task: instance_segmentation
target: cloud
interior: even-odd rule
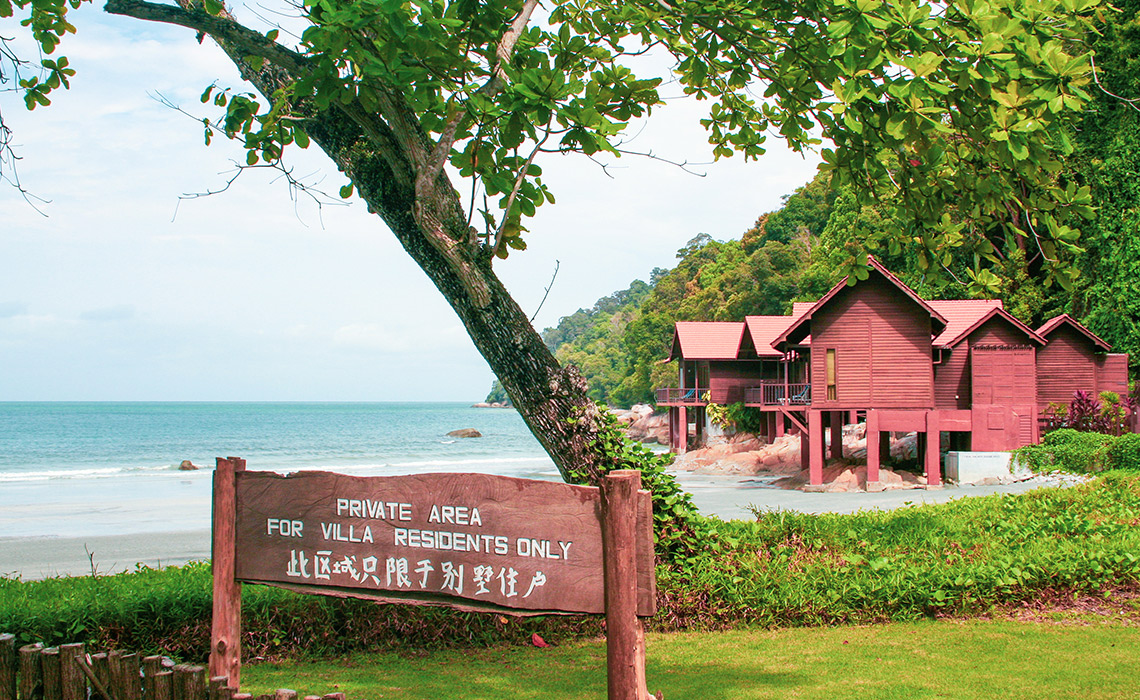
[[[0,318],[12,318],[16,316],[25,315],[27,312],[27,306],[25,303],[16,301],[9,301],[5,302],[0,302]]]
[[[128,320],[134,317],[135,313],[135,307],[130,304],[122,304],[114,306],[104,307],[85,311],[79,314],[80,320],[95,322],[108,322]]]

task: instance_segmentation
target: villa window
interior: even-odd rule
[[[836,366],[836,349],[826,349],[826,400],[833,401],[837,400],[836,377],[837,373]]]

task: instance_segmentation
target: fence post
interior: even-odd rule
[[[61,700],[62,696],[60,673],[60,654],[58,646],[42,649],[43,695],[44,700]]]
[[[227,678],[223,676],[217,676],[209,678],[209,700],[232,700],[234,693],[233,689],[229,686]]]
[[[137,653],[124,653],[113,651],[109,654],[111,665],[111,687],[115,700],[142,700],[142,683],[140,675],[140,662]]]
[[[87,694],[88,686],[87,679],[78,665],[78,660],[85,655],[85,647],[82,642],[59,645],[61,700],[87,700]]]
[[[23,700],[43,700],[43,671],[41,654],[43,646],[40,642],[21,647],[19,651],[19,697]]]
[[[618,470],[606,475],[601,486],[603,524],[602,522],[607,656],[608,700],[644,700],[648,695],[645,678],[645,644],[643,627],[637,615],[637,570],[636,551],[637,496],[641,479],[640,471]]]
[[[18,660],[14,634],[0,634],[0,700],[16,700]]]
[[[174,667],[175,679],[175,694],[176,700],[206,700],[207,694],[207,684],[206,671],[205,667],[189,664],[179,664]]]
[[[209,677],[226,676],[231,688],[240,688],[241,585],[236,579],[235,541],[236,537],[236,472],[244,471],[246,463],[242,458],[217,458],[213,487],[213,539],[212,554],[213,598]]]

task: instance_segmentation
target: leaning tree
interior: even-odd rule
[[[286,42],[277,30],[262,33],[241,23],[220,0],[179,0],[174,5],[135,0],[107,0],[107,13],[181,26],[216,44],[234,62],[249,86],[235,89],[207,88],[202,100],[220,111],[205,122],[208,130],[242,142],[250,165],[279,162],[288,148],[318,145],[351,180],[341,195],[361,197],[447,299],[528,425],[567,479],[594,479],[609,467],[614,446],[605,436],[607,419],[588,397],[579,372],[559,365],[495,274],[492,263],[526,248],[528,217],[555,199],[542,180],[541,162],[550,154],[619,155],[623,129],[662,103],[659,85],[668,77],[688,96],[708,104],[704,125],[714,157],[759,158],[769,135],[782,139],[794,150],[820,147],[824,169],[888,211],[892,229],[884,245],[921,241],[919,266],[937,275],[954,253],[972,255],[971,285],[986,287],[990,268],[1015,250],[1037,249],[1054,279],[1069,285],[1080,219],[1091,215],[1088,192],[1060,176],[1073,117],[1089,98],[1090,60],[1083,39],[1100,0],[625,0],[294,0],[300,39]],[[19,17],[49,57],[72,27],[66,12],[88,0],[0,0],[0,17]],[[29,108],[49,104],[51,91],[66,86],[75,73],[65,58],[45,58],[31,69],[0,39],[0,59],[21,70],[19,85]],[[656,53],[667,75],[637,76],[631,58]],[[866,275],[865,260],[847,261],[853,280]]]

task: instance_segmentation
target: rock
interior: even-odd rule
[[[642,404],[634,406],[630,411],[612,410],[627,435],[632,440],[648,443],[668,444],[668,416],[664,414],[654,414],[651,407]]]
[[[184,460],[180,463],[179,468],[181,470],[188,471],[197,470],[201,468],[190,461],[192,460]]]
[[[473,428],[467,428],[450,431],[447,435],[448,437],[463,438],[481,438],[482,434],[477,430]]]

